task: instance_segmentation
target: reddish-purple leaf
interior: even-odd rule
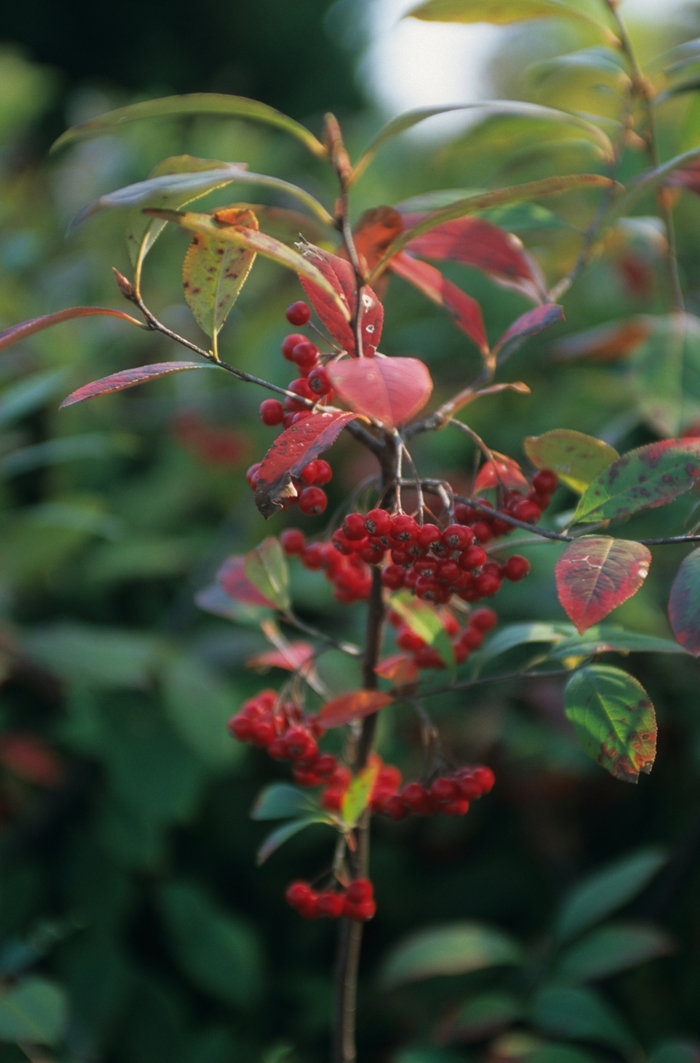
[[[323,706],[318,716],[319,721],[324,727],[329,728],[339,727],[353,720],[374,714],[391,703],[393,699],[391,695],[377,691],[365,690],[360,690],[334,699]]]
[[[151,380],[185,370],[205,368],[213,368],[205,363],[199,363],[180,361],[173,361],[138,367],[121,371],[83,386],[72,393],[62,402],[59,408],[64,408],[88,399],[123,390]]]
[[[372,270],[377,263],[384,255],[393,242],[404,229],[402,215],[396,210],[389,206],[381,206],[364,212],[354,230],[353,237],[356,249],[368,270]]]
[[[346,359],[333,363],[327,367],[329,378],[338,396],[356,411],[382,423],[385,427],[393,428],[408,421],[424,406],[431,394],[433,385],[428,369],[420,359],[376,357],[350,360]]]
[[[0,350],[10,346],[22,340],[31,335],[71,319],[89,316],[107,316],[120,318],[138,326],[142,328],[142,323],[130,315],[121,311],[97,307],[73,307],[61,311],[25,321],[0,332]]]
[[[475,492],[497,487],[501,485],[506,487],[529,488],[529,484],[518,463],[512,458],[494,452],[494,461],[487,460],[479,471],[474,486]]]
[[[637,542],[606,537],[583,537],[570,544],[561,555],[555,567],[557,590],[560,603],[580,634],[607,616],[611,611],[634,595],[647,577],[652,555],[647,547]]]
[[[228,597],[244,604],[276,609],[277,604],[265,597],[245,574],[245,566],[246,558],[242,556],[232,556],[226,560],[217,573],[216,580]]]
[[[428,298],[448,311],[452,316],[456,325],[469,336],[479,348],[482,354],[488,353],[488,341],[479,303],[446,278],[436,267],[420,261],[401,251],[389,261],[389,269],[413,285]]]
[[[490,222],[476,217],[464,217],[442,223],[429,231],[416,237],[406,245],[409,250],[422,257],[440,260],[450,260],[474,266],[499,279],[514,281],[521,279],[535,282],[531,264],[519,239]],[[404,216],[405,227],[410,228],[424,218],[425,214],[413,214]]]
[[[342,429],[356,417],[355,412],[318,412],[296,423],[279,435],[266,454],[259,471],[255,495],[256,505],[265,518],[269,518],[284,506],[286,500],[296,497],[297,491],[292,482],[292,477],[298,477],[305,466],[334,444]]]
[[[374,670],[376,674],[394,683],[398,687],[414,683],[418,678],[418,668],[414,658],[404,654],[395,654],[384,659],[378,663]]]
[[[526,313],[517,319],[500,338],[495,345],[493,352],[494,358],[508,346],[508,354],[512,353],[528,338],[559,322],[564,320],[564,312],[561,306],[554,304],[546,304]]]
[[[294,672],[304,670],[313,657],[315,651],[312,645],[303,641],[297,641],[280,648],[261,652],[248,658],[245,664],[251,668],[265,668],[274,667]]]
[[[331,297],[311,280],[300,274],[299,279],[317,314],[332,336],[350,355],[356,356],[356,340],[352,325],[357,305],[356,293],[357,285],[354,269],[348,261],[312,245],[306,245],[302,252],[332,286],[348,310],[350,321],[346,320]],[[379,345],[383,321],[383,306],[372,289],[366,285],[362,290],[361,304],[362,308],[361,322],[363,354],[373,354]]]
[[[675,638],[682,647],[695,656],[700,656],[700,547],[688,555],[681,565],[672,586],[669,603],[669,619]]]

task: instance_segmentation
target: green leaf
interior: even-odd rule
[[[583,1049],[574,1047],[563,1043],[550,1043],[539,1047],[527,1055],[527,1063],[600,1063],[600,1056]]]
[[[534,621],[507,625],[490,639],[478,655],[478,660],[480,665],[518,646],[533,643],[552,643],[557,644],[576,635],[576,630],[573,624],[565,622],[550,622]]]
[[[659,1046],[648,1058],[648,1063],[698,1063],[700,1049],[697,1044],[693,1044],[680,1042],[668,1042]]]
[[[682,426],[692,422],[700,416],[700,320],[691,314],[675,313],[656,320],[652,334],[636,351],[630,360],[629,364],[638,404],[648,423],[662,436],[677,436]]]
[[[65,370],[61,369],[34,374],[6,387],[0,395],[0,428],[4,428],[40,408],[63,389],[65,377]]]
[[[700,147],[696,147],[669,160],[658,167],[647,170],[633,183],[626,193],[619,197],[604,218],[604,227],[608,227],[622,217],[628,217],[639,202],[652,193],[661,185],[677,170],[700,159]]]
[[[481,1040],[496,1033],[522,1018],[524,1013],[523,1003],[511,993],[503,992],[494,992],[480,995],[472,998],[460,1006],[459,1010],[448,1019],[440,1031],[440,1040],[451,1041],[474,1041]]]
[[[568,224],[551,211],[535,203],[523,203],[512,204],[485,210],[477,213],[482,217],[503,229],[510,232],[566,228]],[[484,190],[467,189],[463,188],[438,190],[422,194],[401,202],[394,208],[403,213],[430,211],[447,207],[455,202],[475,193],[481,194]]]
[[[576,984],[607,977],[644,963],[653,958],[668,955],[675,950],[673,941],[666,933],[654,926],[646,924],[609,924],[594,931],[583,938],[561,956],[554,970],[554,977],[558,980]]]
[[[628,452],[597,476],[586,489],[572,518],[572,523],[587,523],[605,520],[623,520],[640,511],[665,505],[691,489],[700,479],[700,441],[694,438],[681,441],[666,439]]]
[[[199,114],[217,115],[258,121],[280,129],[297,138],[317,157],[324,158],[327,154],[326,149],[309,130],[284,114],[261,102],[238,96],[210,93],[194,93],[180,96],[172,96],[138,103],[111,111],[69,129],[61,135],[52,147],[52,151],[84,138],[111,132],[116,128],[134,121],[153,118]]]
[[[584,750],[616,778],[637,783],[640,771],[649,774],[655,760],[657,731],[654,708],[645,690],[637,680],[622,670],[606,665],[590,665],[575,673],[568,682],[565,693],[565,711]]]
[[[429,603],[420,601],[413,596],[409,591],[400,591],[390,597],[390,608],[400,615],[405,624],[428,645],[435,649],[447,667],[451,669],[455,668],[455,660],[453,647],[438,613]]]
[[[405,17],[413,17],[421,20],[470,24],[484,22],[493,24],[504,25],[539,18],[570,18],[584,21],[595,28],[606,41],[614,44],[617,39],[608,28],[591,17],[559,0],[425,0],[425,2],[410,10]]]
[[[561,481],[578,493],[583,493],[590,483],[614,461],[619,458],[618,452],[603,441],[573,430],[560,429],[548,432],[538,437],[527,437],[524,442],[525,453],[538,469],[550,469],[556,472]]]
[[[54,438],[38,444],[20,448],[0,457],[0,476],[8,477],[21,474],[27,471],[70,461],[88,459],[102,459],[124,451],[123,442],[116,434],[108,435],[104,433],[85,433],[82,435]]]
[[[617,628],[610,625],[600,625],[590,629],[582,636],[576,635],[558,642],[548,654],[549,658],[562,659],[570,657],[586,657],[608,652],[628,653],[632,652],[651,653],[683,654],[688,651],[672,640]]]
[[[634,1045],[634,1040],[617,1015],[597,993],[587,988],[546,987],[538,993],[533,1004],[531,1017],[534,1025],[546,1033],[558,1036],[592,1041],[626,1050]]]
[[[302,818],[296,819],[282,825],[269,834],[258,851],[256,857],[256,865],[260,866],[285,842],[309,826],[318,823],[335,826],[334,822],[331,817],[321,813],[317,815],[309,815]]]
[[[341,815],[344,822],[348,827],[354,827],[357,823],[368,805],[379,770],[379,763],[371,763],[357,775],[353,779],[345,793],[341,807]]]
[[[225,768],[240,759],[242,748],[240,744],[232,741],[226,725],[239,698],[235,689],[205,663],[180,650],[165,664],[161,674],[166,714],[183,740],[205,763],[214,769]]]
[[[68,1019],[68,1001],[65,991],[59,986],[41,977],[30,977],[6,989],[0,996],[0,1041],[12,1043],[17,1042],[54,1046],[62,1040]]]
[[[195,319],[205,333],[216,341],[216,337],[237,299],[255,261],[256,253],[246,248],[228,244],[213,236],[200,233],[196,235],[186,254],[183,266],[183,288],[186,300]],[[227,223],[239,225],[252,230],[258,230],[257,216],[250,210],[229,208],[225,211]],[[217,212],[219,219],[222,212]]]
[[[520,946],[512,939],[496,929],[482,924],[461,922],[421,931],[407,938],[393,950],[382,965],[381,978],[383,986],[387,988],[440,975],[460,974],[496,966],[518,964],[522,957]]]
[[[306,792],[295,786],[284,783],[276,783],[267,787],[259,794],[251,811],[251,818],[258,820],[293,818],[319,812],[318,806]]]
[[[608,187],[612,184],[611,179],[593,174],[578,174],[559,177],[553,177],[518,185],[471,195],[459,200],[447,207],[429,214],[413,227],[405,230],[401,234],[390,246],[384,256],[376,265],[368,279],[370,286],[384,270],[389,260],[415,238],[445,222],[509,203],[592,188]]]
[[[609,137],[597,126],[580,116],[546,106],[523,101],[495,100],[438,107],[421,108],[399,115],[384,126],[369,144],[353,169],[353,181],[357,180],[371,163],[382,146],[397,135],[434,116],[450,112],[479,109],[489,115],[504,115],[545,120],[566,124],[576,128],[579,133],[583,132],[597,147],[602,159],[610,161],[614,155],[614,149]],[[492,0],[486,0],[493,6]]]
[[[161,648],[159,641],[150,636],[108,627],[67,623],[57,623],[34,631],[24,642],[30,653],[56,675],[68,681],[103,688],[147,688],[158,665]]]
[[[227,244],[253,251],[306,278],[324,290],[338,307],[345,319],[349,321],[349,312],[347,306],[330,283],[308,258],[269,235],[249,228],[239,228],[219,224],[209,215],[192,212],[158,211],[155,215],[180,226],[186,230],[208,236]]]
[[[174,955],[180,966],[198,988],[225,1003],[247,1008],[258,999],[262,988],[262,959],[259,942],[247,924],[225,912],[197,887],[188,883],[175,881],[167,884],[159,891],[160,909]]]
[[[657,847],[649,847],[634,852],[597,871],[575,887],[564,900],[554,925],[555,936],[559,942],[570,940],[627,904],[643,890],[668,860],[667,851]]]
[[[246,555],[244,569],[245,575],[265,597],[283,611],[288,610],[291,603],[289,592],[289,573],[286,557],[279,541],[273,537],[269,537]]]

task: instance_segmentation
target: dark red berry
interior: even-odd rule
[[[304,551],[306,543],[304,534],[301,530],[294,528],[287,528],[280,535],[280,541],[285,553],[291,556],[292,555],[300,554]]]
[[[419,530],[416,541],[422,549],[427,550],[431,548],[436,543],[441,542],[442,536],[441,530],[435,524],[425,524]]]
[[[244,716],[239,715],[234,717],[229,721],[228,726],[229,731],[240,741],[246,742],[251,740],[252,736],[251,721]]]
[[[297,908],[308,900],[313,891],[308,884],[302,881],[296,881],[291,883],[285,892],[285,898],[292,907]]]
[[[552,495],[558,486],[558,476],[553,470],[543,469],[536,473],[532,479],[532,483],[535,489],[540,493],[544,495]]]
[[[319,351],[316,345],[304,338],[304,340],[296,345],[292,350],[290,359],[301,367],[309,367],[314,366],[318,358]]]
[[[389,513],[384,509],[376,508],[369,511],[365,517],[365,527],[368,533],[373,536],[383,536],[388,535],[392,525],[392,519]]]
[[[325,493],[321,488],[313,486],[314,487],[307,487],[300,493],[298,502],[300,510],[306,515],[315,516],[322,514],[325,510],[327,506],[327,497]]]
[[[442,542],[450,549],[457,550],[455,549],[463,550],[470,546],[474,539],[474,532],[470,529],[459,524],[453,524],[446,527],[442,534]]]
[[[490,523],[482,519],[475,521],[472,525],[472,530],[475,537],[479,542],[484,543],[488,542],[493,537],[493,532]]]
[[[487,554],[480,546],[472,545],[459,555],[459,565],[464,569],[468,571],[481,567],[487,560]]]
[[[391,520],[390,533],[390,538],[397,542],[405,543],[416,539],[420,529],[416,521],[410,516],[406,514],[396,514]]]
[[[403,587],[405,580],[405,569],[401,566],[393,563],[386,566],[382,571],[381,577],[383,585],[392,590],[398,590]]]
[[[346,894],[347,899],[352,903],[357,904],[372,899],[374,894],[374,888],[372,883],[369,879],[363,878],[358,878],[351,882],[347,889]]]
[[[318,367],[311,370],[308,377],[309,386],[314,393],[319,396],[328,394],[331,390],[331,383],[325,368]]]
[[[313,543],[305,548],[301,556],[302,563],[307,569],[314,570],[318,570],[323,567],[324,557],[323,546],[319,543]]]
[[[516,582],[521,580],[530,572],[530,563],[526,558],[520,555],[512,555],[506,561],[503,567],[503,575],[510,581]]]
[[[450,560],[441,560],[438,565],[437,578],[442,582],[451,584],[460,577],[462,571],[456,561]]]
[[[267,399],[262,402],[260,406],[260,416],[263,423],[268,426],[275,426],[281,424],[284,418],[285,411],[281,402],[275,399]]]
[[[346,537],[351,540],[361,540],[367,537],[364,518],[362,514],[358,513],[350,513],[345,518],[343,522],[343,531]]]
[[[431,791],[431,796],[440,802],[448,802],[459,797],[459,786],[456,780],[446,777],[439,777],[432,782]]]
[[[299,478],[304,484],[309,485],[316,484],[319,470],[318,469],[319,462],[312,460],[302,469]]]
[[[498,624],[498,617],[494,610],[487,607],[483,607],[475,610],[470,617],[470,626],[476,628],[485,633],[491,631]]]
[[[513,510],[513,516],[520,521],[527,523],[536,523],[539,519],[541,515],[541,510],[534,502],[524,499],[515,506]]]
[[[459,641],[462,646],[470,652],[477,649],[482,645],[484,637],[483,632],[473,625],[469,625],[462,634]]]
[[[308,305],[303,301],[296,301],[287,308],[285,315],[288,322],[293,325],[298,327],[307,324],[311,317],[311,311]]]
[[[255,463],[249,467],[246,473],[246,479],[251,489],[255,490],[257,483],[261,463]]]
[[[474,578],[474,588],[481,597],[488,597],[497,593],[501,585],[501,580],[499,576],[490,572],[482,572]]]
[[[417,634],[407,627],[402,627],[397,634],[397,644],[400,648],[412,653],[421,650],[425,645],[425,641]]]
[[[316,903],[316,907],[319,915],[331,918],[339,918],[343,912],[344,904],[344,898],[342,894],[328,891],[320,893]]]
[[[287,335],[281,345],[282,356],[287,360],[292,361],[292,353],[295,347],[301,343],[307,341],[307,337],[299,333],[296,333]]]
[[[454,513],[455,521],[462,525],[466,525],[471,524],[473,520],[478,519],[479,513],[471,507],[463,503],[459,503],[455,507]]]

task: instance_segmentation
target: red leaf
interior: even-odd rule
[[[528,482],[517,462],[513,459],[503,455],[495,455],[494,461],[486,461],[479,471],[474,486],[475,492],[497,487],[501,485],[508,487],[529,488]]]
[[[276,609],[277,605],[263,595],[253,583],[245,576],[245,556],[232,556],[226,560],[217,573],[216,578],[224,593],[230,598],[245,604]]]
[[[142,327],[140,322],[128,314],[117,310],[97,307],[73,307],[14,325],[0,333],[0,350],[10,346],[31,335],[71,319],[88,316],[108,316],[117,317]]]
[[[377,357],[352,360],[345,359],[327,366],[328,373],[333,387],[340,398],[355,410],[391,428],[404,423],[416,414],[426,403],[432,391],[433,385],[428,369],[422,361],[412,358],[393,358]]]
[[[21,733],[6,733],[0,739],[0,764],[17,776],[29,782],[51,789],[59,787],[64,779],[64,770],[62,762],[56,754],[41,741],[30,735]]]
[[[381,661],[374,669],[376,674],[391,681],[398,687],[414,683],[418,678],[418,668],[413,658],[403,654],[397,654],[388,657]]]
[[[62,402],[59,408],[65,408],[82,401],[106,394],[123,390],[160,377],[185,370],[214,367],[205,363],[199,363],[180,361],[173,361],[138,367],[121,371],[83,386],[72,393]]]
[[[246,662],[247,667],[254,668],[265,668],[274,667],[294,672],[302,670],[307,663],[312,659],[314,652],[314,647],[309,643],[302,641],[290,643],[283,649],[273,649],[256,654],[250,657]]]
[[[561,555],[555,567],[557,590],[560,603],[581,634],[609,614],[613,609],[633,596],[647,577],[652,555],[647,547],[634,541],[614,539],[610,537],[584,537],[570,544]]]
[[[381,206],[364,212],[360,218],[353,234],[355,246],[368,271],[372,270],[404,228],[402,216],[397,210],[388,206]]]
[[[563,307],[555,304],[546,304],[526,313],[517,319],[496,343],[493,352],[494,357],[508,345],[510,354],[517,349],[527,338],[538,333],[564,319]]]
[[[292,482],[292,477],[299,476],[303,468],[333,444],[344,427],[358,415],[340,411],[315,413],[295,424],[280,434],[267,452],[260,467],[254,501],[261,513],[268,518],[284,505],[285,499],[296,497],[297,492]],[[375,359],[365,359],[372,364]]]
[[[700,160],[696,160],[691,162],[686,166],[676,170],[667,178],[665,184],[670,185],[681,186],[696,194],[700,195]]]
[[[536,301],[540,301],[542,294],[542,286],[536,269],[516,236],[483,219],[471,216],[445,222],[411,240],[405,247],[413,253],[426,258],[455,261],[478,268],[497,281],[513,286]],[[404,215],[404,223],[407,228],[417,224],[425,214]]]
[[[468,335],[484,354],[488,352],[488,342],[479,303],[446,278],[437,268],[401,252],[390,260],[389,267],[393,272],[412,284],[428,298],[448,311],[452,316],[457,326]]]
[[[323,706],[318,716],[319,721],[324,727],[329,728],[341,726],[352,720],[374,714],[392,702],[392,697],[388,694],[377,691],[361,690],[334,699]]]
[[[587,359],[604,362],[615,361],[625,358],[634,352],[651,333],[653,328],[653,318],[640,316],[629,320],[608,323],[565,338],[554,345],[553,353],[563,360]]]
[[[695,656],[700,656],[700,549],[696,549],[683,560],[672,586],[669,603],[669,619],[675,638],[682,647]]]
[[[351,264],[344,259],[309,244],[304,247],[304,254],[329,282],[348,308],[350,321],[346,320],[331,297],[306,277],[299,275],[299,279],[316,312],[335,340],[352,356],[357,356],[355,337],[352,324],[357,304],[356,297],[357,284],[354,270]],[[365,355],[373,354],[378,346],[381,335],[384,311],[381,303],[372,289],[366,285],[362,291],[362,335],[363,351]]]

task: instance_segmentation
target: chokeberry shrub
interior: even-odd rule
[[[441,697],[485,683],[554,675],[566,677],[565,710],[584,749],[617,779],[632,781],[651,771],[657,750],[654,707],[640,682],[624,669],[598,661],[602,654],[637,651],[700,654],[700,550],[686,556],[671,587],[669,617],[677,642],[645,636],[602,621],[644,584],[652,558],[650,547],[700,540],[694,529],[647,540],[612,536],[609,527],[696,490],[700,477],[700,443],[694,424],[678,422],[676,431],[620,456],[607,442],[563,427],[523,441],[527,464],[495,451],[467,422],[469,405],[496,391],[529,392],[526,384],[506,379],[509,357],[528,339],[564,319],[560,300],[582,272],[610,226],[655,191],[666,233],[670,318],[637,324],[636,343],[655,329],[689,330],[674,253],[671,185],[697,183],[698,148],[659,165],[653,118],[653,88],[640,69],[614,0],[601,1],[599,20],[553,0],[499,4],[495,22],[558,15],[591,23],[626,76],[621,83],[627,121],[613,125],[559,110],[548,117],[576,125],[599,151],[598,169],[458,197],[421,210],[379,205],[353,218],[351,193],[386,140],[429,115],[420,111],[389,123],[355,162],[349,157],[337,119],[326,114],[321,140],[301,124],[254,100],[205,94],[136,104],[87,122],[65,133],[58,144],[67,145],[138,119],[181,113],[224,114],[270,124],[301,142],[334,176],[337,196],[326,206],[307,190],[275,176],[251,173],[244,164],[179,156],[163,160],[148,179],[101,197],[81,214],[128,207],[127,239],[132,276],[115,271],[117,287],[133,311],[77,306],[12,327],[0,335],[0,348],[71,318],[103,313],[176,342],[198,357],[129,368],[81,387],[63,401],[67,406],[175,373],[214,367],[268,392],[258,408],[262,424],[277,433],[246,474],[254,503],[263,518],[289,513],[296,521],[244,556],[231,557],[197,599],[202,608],[225,615],[232,600],[267,611],[261,627],[274,647],[258,659],[290,673],[282,689],[264,689],[237,709],[229,723],[232,740],[250,743],[280,763],[282,781],[264,789],[253,809],[254,819],[285,821],[263,843],[260,860],[312,823],[327,825],[332,854],[326,868],[306,867],[286,891],[286,902],[305,919],[340,919],[334,1034],[336,1063],[354,1060],[355,984],[363,925],[378,911],[367,848],[371,817],[463,816],[498,783],[489,765],[460,763],[442,743],[431,713]],[[291,330],[280,347],[292,377],[284,388],[244,371],[221,358],[220,333],[258,255],[296,273],[302,290],[285,314]],[[395,274],[442,308],[481,357],[479,372],[429,410],[434,383],[429,368],[419,357],[382,354],[383,294]],[[483,215],[496,206],[595,192],[599,202],[577,259],[562,275],[552,277],[514,235]],[[159,321],[144,298],[145,259],[167,224],[191,236],[182,271],[184,298],[210,344],[203,348]],[[527,579],[531,562],[519,551],[546,540],[563,545],[554,570],[559,599],[571,622],[498,627],[497,598],[506,585]],[[364,615],[361,645],[313,628],[295,612],[288,587],[290,567],[323,573],[341,610],[358,604]],[[533,304],[494,342],[489,340],[478,302],[454,283],[433,262],[467,263]],[[389,706],[418,715],[426,753],[422,774],[405,776],[405,766],[385,763],[376,747],[377,718]],[[466,434],[474,448],[475,465],[459,477],[425,475],[412,452],[412,442],[426,432]],[[374,471],[355,485],[337,512],[329,511],[327,488],[333,477],[332,447],[343,432],[371,457]],[[211,192],[240,184],[265,187],[297,201],[298,211],[236,203],[199,213],[189,205]],[[488,20],[488,4],[429,0],[412,13],[420,19]],[[353,690],[329,689],[323,675],[323,655],[331,649],[346,655],[357,671]],[[570,340],[577,356],[601,354],[629,343],[630,329]],[[644,150],[651,164],[625,187],[619,179],[625,152]],[[318,241],[280,239],[266,231],[283,221],[290,233],[312,223]],[[516,672],[501,669],[499,658],[531,643],[533,651]],[[301,632],[305,640],[289,641],[282,628]]]

